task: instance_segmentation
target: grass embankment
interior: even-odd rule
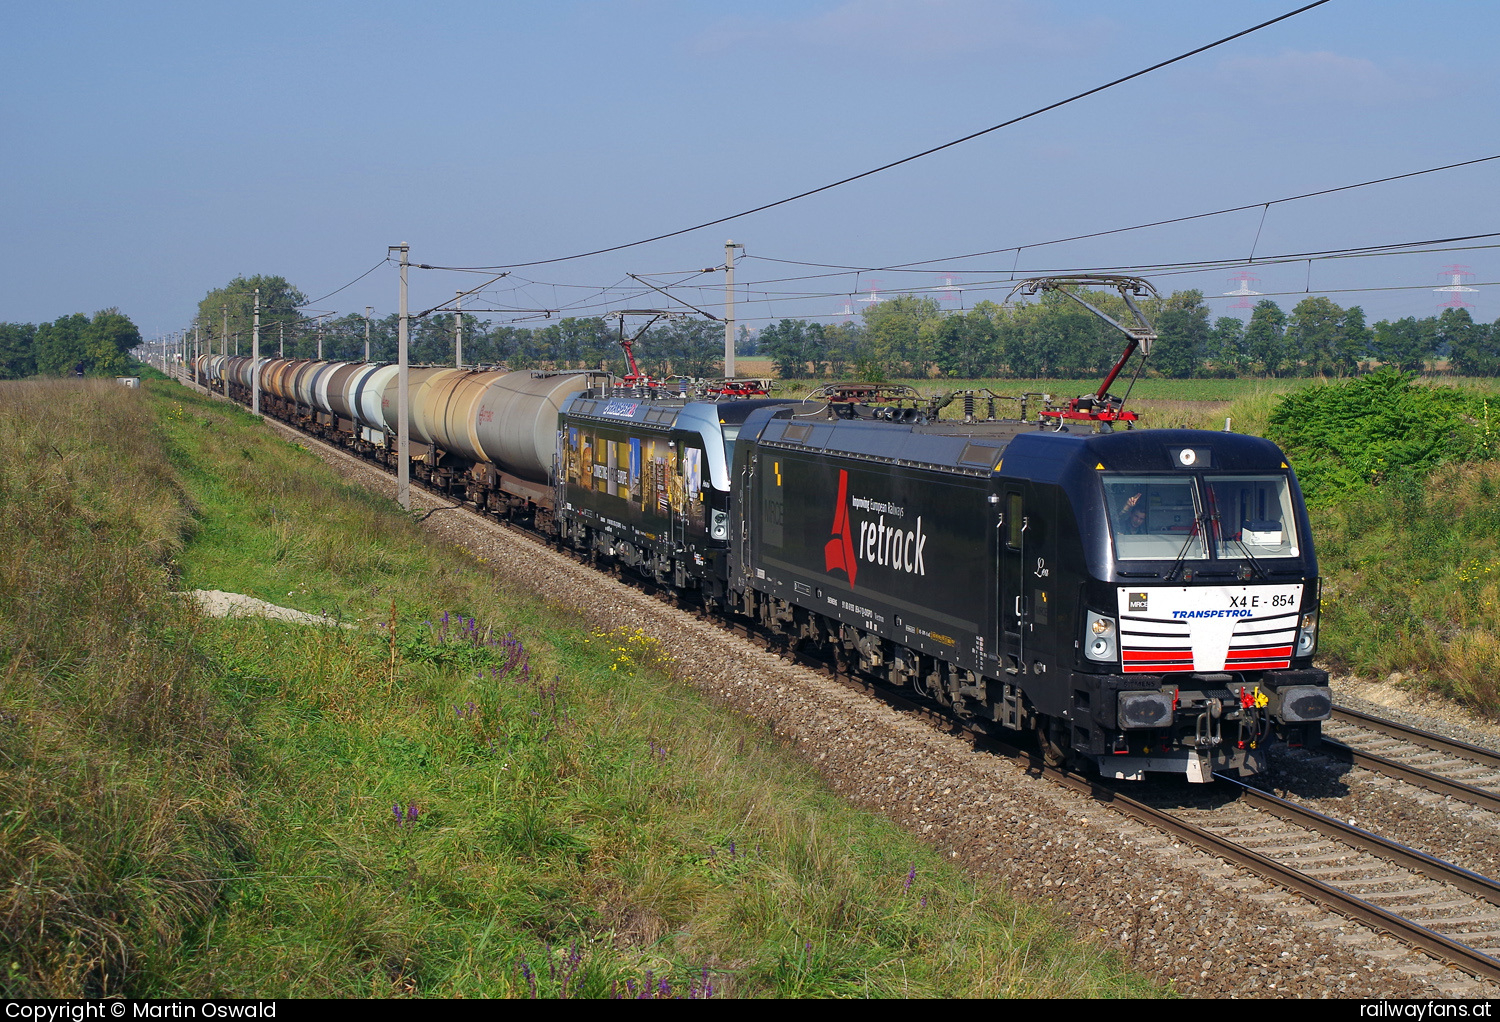
[[[1415,683],[1465,703],[1495,719],[1500,719],[1500,462],[1446,464],[1421,481],[1402,479],[1352,496],[1332,506],[1313,509],[1315,539],[1325,579],[1321,649],[1333,666],[1364,675],[1411,674]]]
[[[0,865],[9,880],[0,894],[0,986],[7,996],[375,995],[494,996],[724,993],[742,995],[1113,995],[1151,992],[1113,957],[987,883],[974,883],[882,819],[849,809],[762,726],[713,705],[669,678],[670,660],[645,635],[590,633],[573,613],[513,595],[463,552],[438,544],[385,502],[338,483],[310,453],[273,438],[240,411],[156,382],[144,392],[72,382],[0,385],[0,515]],[[352,629],[204,619],[171,592],[182,588],[231,589],[360,625]]]

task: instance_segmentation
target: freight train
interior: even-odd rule
[[[1133,419],[1106,390],[1027,419],[978,418],[971,397],[962,419],[943,419],[910,395],[870,386],[825,387],[800,400],[589,374],[421,367],[410,369],[411,472],[427,485],[529,527],[601,563],[622,566],[695,597],[718,615],[754,621],[789,645],[819,645],[843,668],[936,700],[956,715],[1035,733],[1049,761],[1091,764],[1105,777],[1135,779],[1160,771],[1204,783],[1219,771],[1245,776],[1263,772],[1271,744],[1314,745],[1332,708],[1327,673],[1315,667],[1320,577],[1297,477],[1270,441],[1225,431],[1115,429]],[[270,359],[259,363],[262,410],[389,466],[395,464],[396,366]],[[248,403],[255,366],[249,358],[210,356],[194,364],[198,382]]]

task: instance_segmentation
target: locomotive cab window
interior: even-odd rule
[[[1021,494],[1013,492],[1007,495],[1005,518],[1006,540],[1008,546],[1012,549],[1020,550],[1023,546],[1026,523],[1023,511],[1024,507]]]
[[[721,424],[721,430],[727,463],[732,465],[734,456],[734,444],[741,428],[741,424]]]
[[[1298,548],[1291,494],[1287,479],[1282,476],[1225,476],[1207,478],[1208,518],[1211,525],[1210,534],[1216,542],[1216,556],[1226,558],[1248,555],[1255,557],[1297,557]]]
[[[1105,479],[1105,497],[1118,560],[1143,560],[1206,559],[1207,552],[1198,523],[1201,503],[1195,479],[1189,476],[1112,475]]]
[[[1119,474],[1103,478],[1106,506],[1118,560],[1194,560],[1299,556],[1290,488],[1284,475],[1165,476]]]

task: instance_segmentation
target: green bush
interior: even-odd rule
[[[1498,446],[1487,397],[1458,389],[1415,384],[1412,375],[1389,368],[1353,380],[1315,387],[1286,395],[1270,417],[1267,435],[1290,456],[1309,504],[1327,505],[1371,485],[1401,479],[1419,480],[1444,463],[1493,457]]]

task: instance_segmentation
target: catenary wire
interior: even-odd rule
[[[1465,251],[1493,247],[1481,245],[1457,245],[1451,243],[1500,237],[1500,232],[1427,239],[1406,242],[1279,254],[1257,258],[1253,263],[1241,256],[1163,263],[1041,268],[970,268],[951,272],[969,274],[981,273],[1006,275],[1006,279],[1044,274],[1133,271],[1156,274],[1199,272],[1253,265],[1259,267],[1306,259],[1361,258],[1383,255],[1423,254],[1438,252]],[[851,269],[829,273],[744,281],[746,287],[839,277],[863,271]],[[879,289],[885,292],[930,291],[933,287]],[[961,282],[964,289],[974,286],[975,282]],[[846,289],[829,294],[849,294]],[[1418,246],[1444,246],[1436,248],[1418,248]]]
[[[1373,246],[1294,253],[1264,257],[1256,261],[1255,266],[1279,265],[1344,259],[1490,249],[1500,245],[1441,245],[1445,242],[1500,237],[1500,232],[1484,234]],[[1156,277],[1208,272],[1246,264],[1243,259],[1184,263],[1087,267],[1088,272],[1122,272],[1149,273]],[[766,282],[748,281],[743,300],[747,305],[824,300],[852,297],[853,293],[846,291],[769,291],[757,289],[755,285]],[[1014,284],[1014,279],[1004,270],[996,272],[1007,274],[1005,278],[964,282],[962,290],[970,293],[1003,290]],[[1379,286],[1315,290],[1321,294],[1418,289],[1429,285]],[[1027,276],[1079,272],[1086,268],[1063,268],[1017,270],[1017,276]],[[893,288],[884,290],[884,294],[905,295],[922,293],[932,288]],[[1312,289],[1306,288],[1274,294],[1305,294]]]
[[[783,259],[757,254],[747,254],[745,258],[778,263],[816,267],[845,272],[941,272],[941,268],[933,269],[932,264],[1062,244],[1180,223],[1332,194],[1474,165],[1500,159],[1500,154],[1489,156],[1280,198],[1124,227],[1038,242],[1004,246],[994,249],[883,266],[862,266]],[[1256,259],[1252,257],[1247,263],[1260,264],[1266,257]]]
[[[1048,240],[974,252],[882,266],[866,266],[797,260],[748,253],[744,258],[781,264],[826,268],[830,273],[742,282],[748,288],[758,284],[787,282],[841,276],[847,273],[884,272],[926,273],[942,272],[942,267],[934,268],[932,264],[997,254],[1037,248],[1192,221],[1312,198],[1484,163],[1500,159],[1500,154],[1484,157],[1268,200],[1125,227]],[[1175,269],[1175,267],[1197,267],[1202,270],[1241,265],[1273,265],[1278,262],[1307,256],[1265,256],[1255,260],[1253,253],[1249,259],[1215,260],[1189,264],[1160,264],[1163,268],[1154,271],[1162,274],[1196,272],[1192,269]],[[345,285],[297,308],[308,308],[348,288],[391,260],[387,257]],[[415,268],[478,273],[492,272],[487,268],[453,267],[430,264],[410,264]],[[603,292],[595,285],[576,285],[533,281],[517,278],[519,282],[543,286],[586,289]],[[694,276],[717,271],[720,266],[693,271],[669,271]],[[969,268],[950,272],[974,273],[986,271]],[[589,307],[586,301],[561,307]],[[1038,271],[1013,269],[1010,273],[1033,273]],[[665,271],[637,276],[666,276]],[[612,289],[633,290],[617,284]],[[1136,268],[1145,271],[1154,267],[1146,266]]]
[[[339,288],[319,298],[294,307],[298,309],[305,309],[316,305],[348,288],[373,272],[381,266],[392,261],[387,257],[378,262],[368,270]]]
[[[1080,272],[1133,272],[1158,276],[1178,276],[1252,265],[1263,267],[1300,262],[1499,249],[1497,244],[1461,245],[1451,243],[1500,237],[1500,231],[1480,234],[1262,256],[1252,263],[1241,257],[1161,263],[1107,266],[999,269],[970,269],[954,272],[1005,274],[1005,279],[962,281],[963,292],[997,291],[1012,283],[1015,276]],[[588,290],[592,293],[557,308],[519,309],[470,309],[465,312],[519,312],[552,314],[601,308],[651,293],[621,281],[607,286],[556,283],[510,277],[518,286],[509,290],[519,291],[528,285]],[[737,289],[744,304],[810,301],[850,297],[851,291],[767,291],[763,285],[836,277],[866,270],[851,268],[843,271],[739,282]],[[672,275],[687,274],[685,279],[663,285],[667,289],[682,287],[694,290],[718,290],[718,285],[690,284],[691,278],[718,270],[711,268],[693,271],[675,271]],[[1368,291],[1419,289],[1424,285],[1415,286],[1318,289],[1319,293],[1354,293]],[[385,259],[342,287],[321,297],[318,302],[347,288],[391,260]],[[788,265],[833,265],[769,257],[751,257]],[[884,294],[911,294],[933,290],[925,288],[882,288]],[[477,294],[496,293],[486,287],[469,293]],[[306,309],[317,303],[310,302],[294,308]],[[1305,291],[1274,292],[1274,294],[1297,294]],[[736,317],[747,321],[764,317]]]
[[[967,135],[876,167],[803,192],[722,217],[677,230],[630,242],[559,257],[483,267],[461,268],[475,271],[509,269],[552,264],[605,254],[664,240],[768,210],[842,186],[945,150],[1089,97],[1279,23],[1323,5],[1330,0],[1315,1],[1268,20],[1111,81]]]

